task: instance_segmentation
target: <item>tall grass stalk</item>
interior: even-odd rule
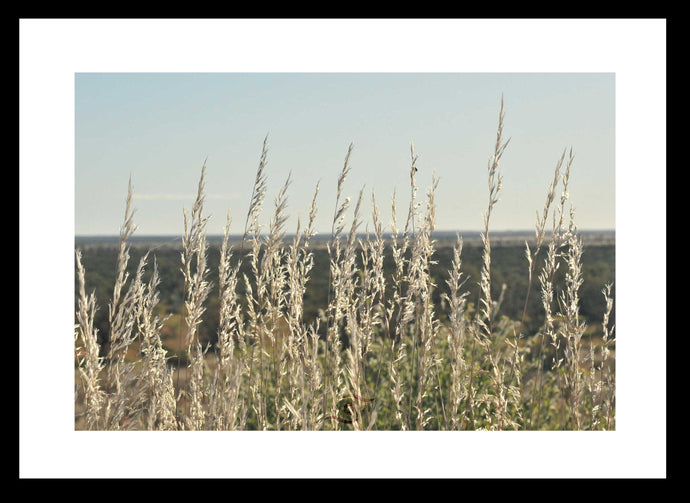
[[[239,278],[240,261],[232,266],[232,248],[229,244],[231,218],[228,212],[221,248],[219,262],[219,327],[218,340],[219,352],[213,398],[213,424],[215,429],[243,429],[246,424],[246,404],[244,400],[244,385],[243,378],[245,374],[247,347],[243,316],[237,293]]]
[[[268,369],[268,376],[272,375],[272,382],[274,397],[273,407],[275,420],[274,428],[279,431],[282,427],[282,383],[285,373],[285,351],[288,338],[284,337],[284,331],[281,324],[283,311],[287,303],[286,298],[287,272],[283,257],[285,252],[281,245],[285,235],[284,229],[287,218],[285,212],[287,204],[287,191],[292,179],[289,174],[274,203],[274,215],[270,224],[261,266],[261,273],[265,275],[264,283],[267,288],[265,299],[266,303],[263,308],[263,320],[269,324],[263,325],[263,329],[260,333],[266,335],[266,339],[270,352],[272,369]]]
[[[345,227],[345,214],[350,204],[350,197],[346,197],[341,204],[343,185],[350,171],[349,161],[353,147],[350,143],[341,171],[337,180],[336,203],[332,222],[331,235],[328,245],[329,267],[329,282],[327,306],[327,332],[325,344],[325,369],[323,394],[324,406],[331,429],[338,429],[338,404],[342,390],[343,376],[341,366],[341,350],[342,346],[339,325],[344,315],[346,284],[343,268],[343,257],[344,253],[341,249],[341,234]]]
[[[461,410],[461,404],[467,400],[467,396],[469,383],[467,377],[467,364],[465,360],[465,348],[467,333],[467,329],[465,317],[466,309],[466,299],[470,292],[461,290],[468,278],[463,278],[462,265],[462,252],[463,242],[461,237],[458,233],[456,243],[453,248],[453,256],[449,273],[449,277],[446,281],[449,292],[443,294],[449,306],[449,314],[450,326],[448,332],[448,345],[451,354],[450,369],[450,382],[448,402],[449,418],[448,429],[457,430],[467,421],[467,415],[468,411],[466,407]]]
[[[106,367],[108,398],[106,409],[108,413],[106,421],[111,429],[118,429],[124,426],[129,421],[128,398],[127,388],[132,382],[132,365],[125,363],[125,356],[134,339],[133,330],[136,319],[134,309],[138,293],[137,289],[139,285],[135,282],[130,282],[129,288],[125,290],[129,277],[127,270],[130,254],[129,238],[134,234],[136,227],[133,222],[134,211],[131,205],[133,190],[131,178],[129,179],[124,221],[121,227],[117,264],[117,272],[108,314],[109,337],[107,346]]]
[[[602,290],[606,306],[602,324],[603,333],[600,357],[599,377],[594,390],[594,405],[592,409],[592,429],[603,429],[608,430],[613,429],[613,423],[615,404],[615,373],[611,371],[611,367],[616,363],[612,361],[611,346],[615,344],[615,324],[611,324],[610,319],[613,307],[612,288],[613,284],[609,283]]]
[[[319,187],[317,183],[309,212],[309,220],[306,230],[302,234],[300,218],[298,218],[297,229],[286,258],[286,270],[288,283],[285,315],[288,330],[281,361],[281,371],[286,373],[288,381],[288,395],[285,399],[285,405],[290,416],[289,423],[290,429],[299,429],[311,422],[308,410],[308,402],[316,399],[316,395],[306,394],[307,378],[318,379],[314,372],[308,376],[306,369],[310,355],[308,345],[308,331],[304,325],[303,315],[304,309],[303,303],[311,270],[314,264],[313,253],[309,248],[310,241],[315,233],[314,224],[317,213],[317,207],[316,203]],[[312,383],[317,389],[319,384]]]
[[[585,381],[582,357],[582,337],[586,328],[579,315],[580,302],[579,291],[582,284],[582,256],[583,250],[581,238],[577,235],[577,231],[574,221],[574,212],[571,208],[568,232],[566,258],[568,269],[566,273],[566,286],[559,299],[562,320],[561,336],[565,343],[565,350],[564,355],[566,366],[564,388],[564,396],[569,408],[569,421],[574,421],[574,429],[581,430],[583,425],[583,420],[581,408],[584,393]]]
[[[548,338],[550,346],[554,354],[551,366],[553,371],[557,371],[562,362],[560,355],[560,343],[556,331],[553,304],[555,295],[554,288],[555,277],[560,265],[562,249],[566,244],[567,238],[566,234],[563,230],[563,222],[566,203],[569,197],[568,188],[570,173],[574,157],[571,149],[565,170],[560,176],[562,188],[559,204],[552,217],[553,220],[551,238],[547,248],[547,252],[539,278],[541,290],[541,300],[545,315],[544,324],[540,333],[537,360],[537,374],[535,386],[530,403],[530,414],[528,424],[529,428],[539,429],[542,405],[542,394],[543,388],[545,339]],[[560,171],[561,164],[557,164],[557,171]]]
[[[76,250],[76,258],[79,286],[79,291],[77,317],[78,322],[76,335],[77,339],[77,353],[83,354],[80,359],[78,368],[84,390],[84,400],[86,411],[86,428],[90,430],[97,430],[107,426],[102,423],[102,412],[107,400],[106,393],[102,388],[100,376],[104,366],[102,359],[99,355],[100,349],[97,338],[97,331],[94,327],[94,318],[97,307],[95,295],[92,291],[87,297],[85,289],[85,273],[81,258],[82,254],[80,250]]]
[[[491,289],[491,254],[490,221],[493,210],[499,199],[499,194],[502,187],[502,176],[499,170],[499,162],[510,140],[504,142],[502,136],[504,115],[503,98],[501,104],[494,151],[488,162],[488,176],[489,198],[487,210],[484,215],[484,228],[481,234],[483,249],[482,269],[480,275],[480,296],[478,313],[475,319],[477,342],[484,352],[488,361],[490,378],[493,386],[492,393],[486,395],[482,398],[484,415],[491,429],[495,428],[501,430],[509,426],[509,420],[507,416],[507,391],[504,379],[504,369],[498,342],[494,337],[494,321],[497,304],[493,301]]]
[[[189,376],[189,385],[187,393],[190,410],[186,418],[185,427],[192,430],[206,429],[206,404],[208,397],[204,384],[204,352],[199,335],[199,326],[206,308],[204,304],[211,288],[211,284],[208,280],[206,229],[207,217],[203,215],[204,193],[206,162],[203,163],[196,197],[189,219],[186,211],[183,212],[184,220],[183,250],[181,254],[182,272],[184,277],[185,293],[185,303],[187,331],[185,339],[189,362],[188,368]]]
[[[162,319],[155,314],[155,308],[158,304],[159,298],[158,288],[160,281],[156,262],[154,261],[153,273],[140,298],[137,307],[137,321],[141,342],[142,368],[139,383],[141,387],[136,393],[142,398],[142,409],[144,416],[142,420],[147,430],[173,430],[177,429],[175,414],[176,402],[172,371],[167,365],[167,355],[161,340],[161,332],[167,317]]]

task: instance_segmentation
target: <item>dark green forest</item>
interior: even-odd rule
[[[513,244],[492,247],[492,278],[493,298],[498,299],[505,284],[499,314],[517,320],[521,318],[528,286],[528,265],[523,244]],[[598,333],[605,308],[601,289],[608,283],[613,283],[615,278],[615,244],[585,244],[583,258],[583,282],[579,290],[580,296],[581,316],[593,331],[590,335]],[[86,271],[87,292],[95,291],[98,305],[94,323],[99,335],[99,342],[104,343],[104,334],[108,333],[108,304],[112,296],[118,250],[116,243],[78,243],[77,247],[83,251],[82,261]],[[184,290],[183,277],[180,267],[180,249],[170,245],[151,248],[140,244],[131,247],[128,271],[133,275],[141,257],[148,251],[151,263],[155,259],[160,277],[160,301],[158,309],[160,315],[184,314]],[[308,324],[315,320],[326,307],[328,298],[329,264],[328,251],[324,245],[313,248],[314,264],[304,301],[304,321]],[[207,262],[209,270],[208,277],[213,286],[206,303],[207,312],[200,330],[201,342],[213,345],[216,340],[219,319],[217,279],[220,248],[217,243],[209,242]],[[466,243],[462,249],[463,273],[466,279],[465,288],[469,292],[468,303],[476,305],[479,294],[479,281],[483,247]],[[453,249],[449,242],[437,245],[431,272],[435,286],[433,295],[438,307],[442,308],[442,295],[445,291]],[[534,334],[544,321],[537,275],[546,252],[542,248],[529,299],[525,324],[525,334]],[[387,276],[393,271],[393,257],[387,252],[384,267]],[[564,281],[565,267],[560,267],[555,283],[557,293]],[[251,277],[248,260],[243,260],[241,271]],[[236,245],[233,259],[238,260],[243,254]],[[240,283],[238,294],[241,302],[244,298],[243,283]],[[444,321],[445,309],[437,309],[440,320]],[[152,268],[150,264],[144,278],[148,280]],[[77,278],[75,270],[75,293],[77,290]],[[615,310],[611,317],[615,321]]]

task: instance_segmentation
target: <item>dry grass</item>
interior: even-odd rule
[[[184,341],[179,349],[187,354],[186,367],[174,367],[164,345],[164,321],[154,314],[158,299],[159,272],[146,253],[132,278],[127,275],[128,240],[134,232],[131,181],[121,233],[115,285],[108,309],[110,330],[101,348],[92,321],[98,302],[93,294],[87,296],[80,250],[75,251],[78,282],[75,336],[77,347],[75,427],[79,429],[258,430],[396,430],[615,429],[614,325],[610,319],[613,306],[610,284],[602,290],[606,311],[602,339],[582,338],[588,329],[579,314],[582,246],[572,208],[568,212],[568,182],[574,157],[561,154],[542,209],[537,211],[534,245],[525,249],[527,284],[523,317],[515,321],[500,314],[502,295],[492,282],[490,218],[503,190],[500,160],[509,142],[503,139],[504,108],[501,100],[496,140],[488,165],[488,201],[482,234],[483,262],[479,282],[481,295],[477,305],[469,304],[462,258],[463,237],[458,236],[445,285],[435,285],[430,274],[436,243],[434,239],[436,178],[420,200],[416,178],[418,157],[411,146],[409,206],[403,230],[397,229],[395,193],[392,200],[391,239],[386,243],[375,195],[371,193],[373,231],[358,239],[363,189],[354,202],[341,192],[350,170],[351,144],[339,174],[328,252],[330,259],[327,309],[319,319],[306,324],[303,303],[313,265],[311,245],[317,211],[317,184],[305,227],[300,220],[291,243],[285,241],[290,176],[276,196],[270,225],[264,232],[258,222],[266,197],[267,137],[264,141],[241,242],[239,254],[228,244],[232,221],[228,213],[216,286],[209,283],[204,206],[204,162],[191,214],[183,213],[184,233],[180,264],[184,277]],[[206,314],[205,302],[212,288],[219,288],[219,327],[216,347],[202,347],[197,327]],[[528,300],[536,277],[546,319],[538,333],[523,333]],[[553,277],[559,268],[566,268],[566,286],[557,292]],[[383,276],[383,259],[390,252],[395,265],[392,277]],[[243,259],[249,261],[249,274],[239,274]],[[550,239],[545,231],[549,217],[554,221]],[[154,270],[148,283],[143,282],[144,270]],[[437,289],[445,302],[433,302]],[[562,195],[555,206],[558,184]]]

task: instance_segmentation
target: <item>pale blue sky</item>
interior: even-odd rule
[[[262,224],[268,224],[275,195],[291,170],[293,179],[289,192],[289,232],[295,231],[296,214],[306,217],[316,183],[320,180],[318,230],[330,233],[337,177],[350,141],[353,145],[350,174],[343,191],[354,199],[364,185],[363,224],[371,223],[371,191],[375,194],[385,224],[390,223],[390,200],[396,188],[399,220],[409,202],[410,143],[414,143],[418,161],[419,196],[424,196],[434,170],[441,181],[436,196],[438,230],[480,230],[488,196],[486,175],[487,161],[494,145],[501,95],[505,105],[504,136],[512,138],[500,165],[505,185],[491,222],[494,230],[533,229],[536,211],[542,209],[555,164],[565,148],[572,147],[576,156],[571,176],[570,193],[579,229],[614,229],[615,77],[613,73],[75,73],[75,231],[77,235],[117,234],[122,221],[128,178],[133,179],[138,235],[181,234],[183,226],[182,210],[191,208],[203,160],[208,157],[206,214],[211,216],[207,232],[220,235],[228,209],[233,217],[232,233],[241,233],[264,136],[268,135],[268,192]]]

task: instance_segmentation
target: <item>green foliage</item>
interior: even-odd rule
[[[526,261],[524,257],[524,245],[494,246],[492,253],[493,295],[498,298],[503,284],[507,285],[500,312],[511,319],[520,319],[527,287]],[[598,323],[602,320],[605,307],[601,297],[603,285],[614,282],[615,260],[615,245],[588,246],[582,260],[584,281],[580,289],[581,315],[585,321],[594,325],[599,334]],[[161,277],[159,309],[171,314],[181,314],[184,308],[183,276],[180,270],[180,250],[170,247],[162,247],[153,251]],[[100,245],[84,247],[82,261],[86,271],[86,282],[95,292],[100,305],[106,305],[112,296],[118,248]],[[311,324],[327,306],[328,278],[328,251],[324,248],[314,248],[314,266],[304,298],[304,322]],[[218,272],[219,250],[218,245],[210,245],[208,252],[209,279],[216,288],[212,288],[208,298],[207,313],[200,327],[202,343],[215,344],[218,330]],[[471,303],[478,299],[482,247],[465,245],[463,252],[463,274],[470,279],[465,283]],[[434,302],[440,307],[452,255],[452,245],[440,245],[434,255],[436,262],[430,269],[432,280],[438,287],[432,292]],[[533,286],[528,305],[524,334],[533,334],[543,325],[544,316],[538,292]],[[96,313],[94,323],[101,336],[108,333],[106,310],[102,309]],[[128,269],[134,275],[138,261],[145,252],[143,248],[133,247]],[[391,253],[386,253],[384,264],[385,279],[390,280],[395,268]],[[564,271],[559,270],[555,281],[557,290],[563,287]],[[250,274],[248,260],[242,263],[241,273]],[[148,281],[150,274],[147,270],[143,280]],[[320,329],[325,335],[325,324]],[[241,295],[239,301],[247,303]],[[77,280],[75,271],[75,292]]]

